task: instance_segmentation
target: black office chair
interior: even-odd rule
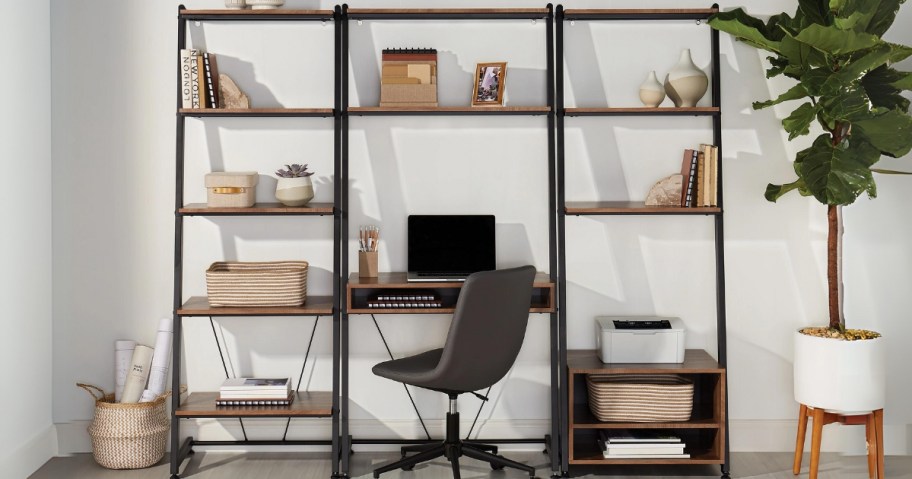
[[[459,416],[456,405],[458,395],[487,388],[503,378],[512,366],[522,345],[528,320],[535,269],[531,265],[517,268],[474,273],[467,278],[458,299],[453,318],[444,347],[405,358],[383,362],[374,366],[372,373],[392,380],[444,393],[450,397],[449,411],[446,416],[446,438],[444,442],[431,445],[402,447],[403,459],[374,470],[374,477],[379,478],[380,474],[399,468],[410,470],[417,464],[444,456],[451,462],[454,479],[460,479],[458,458],[463,455],[490,463],[493,469],[510,467],[526,471],[533,478],[535,474],[533,467],[498,456],[496,446],[459,440]],[[405,457],[407,452],[418,452],[410,457]]]

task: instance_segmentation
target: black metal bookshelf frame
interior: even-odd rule
[[[713,142],[722,152],[719,35],[717,30],[711,29],[712,80],[711,85],[712,109],[662,108],[649,109],[637,108],[572,109],[566,109],[564,103],[564,23],[577,21],[686,20],[705,21],[712,11],[680,9],[674,10],[581,10],[567,14],[561,4],[556,7],[556,74],[557,116],[556,139],[557,199],[558,205],[556,209],[559,252],[558,286],[559,328],[558,335],[562,390],[559,421],[564,426],[561,432],[562,446],[567,444],[570,408],[567,391],[567,294],[566,251],[567,247],[566,228],[567,206],[565,196],[565,117],[577,116],[710,116],[712,120]],[[720,368],[727,370],[727,344],[725,294],[723,210],[723,161],[718,161],[718,211],[703,213],[688,212],[672,209],[665,212],[638,211],[634,209],[622,211],[583,213],[572,213],[573,216],[608,215],[708,215],[713,217],[715,259],[718,362]],[[727,384],[725,390],[724,450],[721,468],[722,479],[730,478],[730,458],[728,426]],[[569,451],[567,447],[561,447],[561,462],[563,475],[569,475]],[[710,10],[718,11],[718,4],[714,4]]]

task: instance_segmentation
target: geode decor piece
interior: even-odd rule
[[[219,108],[234,109],[250,109],[249,98],[242,92],[231,78],[224,74],[219,74]]]
[[[673,174],[660,180],[650,189],[645,202],[645,206],[681,206],[682,174]]]

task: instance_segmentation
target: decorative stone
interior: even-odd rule
[[[219,74],[219,92],[220,96],[219,103],[219,108],[236,109],[246,109],[250,108],[249,100],[247,96],[242,92],[231,78],[224,74]]]
[[[646,206],[680,206],[681,202],[682,183],[683,179],[681,174],[673,174],[660,180],[650,189],[645,202]]]

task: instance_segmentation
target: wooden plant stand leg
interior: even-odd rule
[[[804,446],[806,435],[808,416],[808,407],[801,403],[799,410],[798,425],[793,470],[793,474],[796,475],[800,474],[801,464],[803,456]]]
[[[885,474],[884,465],[883,433],[883,408],[873,411],[876,440],[877,458],[877,479],[884,479]]]
[[[822,439],[822,430],[824,425],[825,413],[823,409],[817,408],[813,410],[812,417],[812,437],[809,479],[817,479],[818,469],[820,458],[820,451]]]
[[[874,417],[873,412],[865,417],[865,426],[867,450],[868,470],[870,479],[875,479],[877,472],[877,460],[878,452],[876,444],[876,434]]]

